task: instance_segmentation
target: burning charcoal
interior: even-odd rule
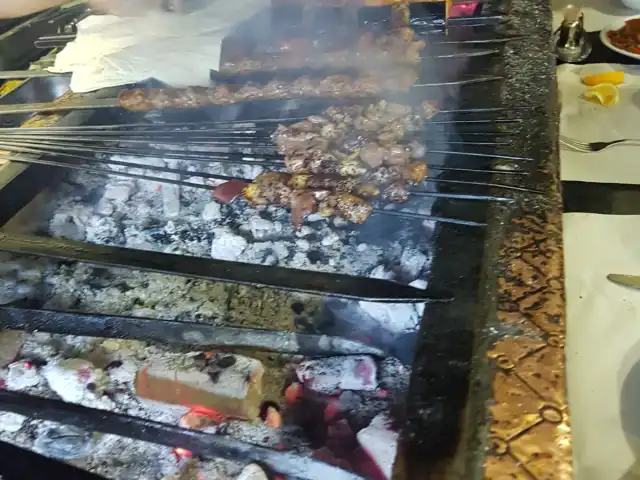
[[[28,361],[21,360],[10,365],[8,374],[6,380],[6,387],[10,390],[23,390],[38,385],[40,381],[40,375],[37,368]]]
[[[201,430],[210,426],[219,424],[224,421],[224,417],[216,411],[202,407],[198,407],[191,410],[180,418],[179,425],[185,428]]]
[[[84,241],[86,234],[85,225],[77,218],[67,213],[58,213],[53,216],[48,228],[54,237],[65,238],[78,241]]]
[[[120,360],[115,360],[110,362],[103,368],[107,371],[111,370],[112,369],[118,368],[123,366],[123,362]]]
[[[218,383],[219,379],[220,379],[221,371],[219,370],[209,370],[207,373],[212,383]]]
[[[413,287],[418,288],[423,290],[427,288],[428,283],[424,280],[419,279],[410,283],[409,285]],[[423,312],[424,314],[425,304],[421,303],[414,305],[416,309],[416,311],[419,317],[422,318]]]
[[[260,418],[265,424],[271,428],[277,429],[281,427],[282,423],[282,419],[278,405],[274,402],[266,401],[261,404],[260,411]]]
[[[284,396],[288,404],[293,404],[303,396],[303,387],[300,383],[294,382],[285,389]]]
[[[333,232],[327,235],[323,238],[321,242],[323,246],[331,246],[340,241],[340,237],[337,233]]]
[[[203,370],[207,367],[209,360],[209,358],[207,354],[203,352],[201,352],[196,355],[192,357],[195,367],[200,369]]]
[[[377,367],[375,361],[370,356],[345,356],[341,357],[330,357],[302,362],[296,370],[298,378],[305,386],[317,392],[330,395],[337,393],[343,390],[360,390],[369,391],[377,389]]]
[[[327,447],[323,447],[313,452],[312,457],[316,460],[321,461],[326,463],[343,469],[351,472],[351,464],[347,460],[340,458],[336,457],[332,451]]]
[[[230,367],[236,364],[236,360],[235,356],[231,355],[226,355],[228,356],[216,357],[214,361],[217,366],[223,369],[225,369]]]
[[[355,433],[354,433],[346,419],[343,419],[329,424],[327,431],[327,437],[326,446],[338,455],[342,455],[353,450],[358,444]]]
[[[217,229],[215,232],[215,237],[212,242],[211,249],[211,255],[213,259],[228,260],[233,261],[237,260],[247,247],[248,243],[244,238],[231,232],[227,227],[223,229]]]
[[[279,222],[272,222],[262,218],[254,216],[248,220],[248,226],[252,235],[256,241],[264,241],[278,236],[283,231],[283,225]]]
[[[407,277],[407,281],[412,281],[416,279],[429,260],[427,256],[417,250],[411,249],[406,249],[402,254],[400,261],[403,275]]]
[[[374,302],[358,302],[359,307],[379,324],[379,326],[394,334],[417,329],[420,319],[415,307],[411,304],[385,304]]]
[[[3,368],[13,362],[16,358],[22,347],[24,334],[22,331],[14,330],[7,330],[0,332],[0,368]]]
[[[398,439],[398,433],[391,430],[390,426],[391,422],[385,414],[380,414],[373,419],[369,426],[358,432],[357,436],[358,442],[384,475],[387,480],[391,479],[394,461],[395,461]]]
[[[0,413],[0,431],[10,433],[14,433],[20,430],[24,424],[27,418],[21,415],[9,412]]]
[[[71,460],[85,457],[91,454],[95,446],[92,434],[83,430],[74,427],[63,425],[55,425],[45,428],[44,430],[34,442],[34,449],[41,454],[51,457],[63,460]]]
[[[42,373],[48,383],[50,388],[56,392],[64,401],[75,403],[80,403],[85,397],[88,390],[86,386],[92,382],[95,386],[93,391],[98,397],[104,390],[108,380],[102,370],[96,368],[92,363],[87,360],[76,358],[65,359],[50,363],[42,369]]]
[[[381,361],[379,369],[379,380],[380,387],[395,393],[406,392],[409,386],[409,384],[411,369],[403,364],[401,361],[393,357],[388,357]]]
[[[163,362],[157,362],[137,372],[135,382],[135,390],[137,395],[142,398],[167,404],[188,406],[197,405],[214,410],[226,417],[246,418],[253,419],[258,418],[262,391],[262,377],[265,370],[259,361],[235,354],[236,363],[225,369],[220,368],[214,364],[208,366],[206,372],[196,368],[176,369]]]
[[[128,201],[131,196],[135,190],[135,183],[128,181],[119,181],[116,183],[108,184],[105,188],[103,198],[104,199],[112,201],[117,205],[121,205]]]

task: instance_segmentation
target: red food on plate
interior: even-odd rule
[[[607,32],[607,36],[613,45],[618,48],[634,54],[640,54],[640,18],[632,19],[626,21],[624,26],[621,29]]]

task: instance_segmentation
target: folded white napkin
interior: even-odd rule
[[[561,109],[560,134],[573,139],[589,142],[614,140],[624,138],[640,138],[640,66],[610,64],[572,65],[566,64],[558,67],[558,80]],[[562,181],[584,181],[604,183],[621,183],[640,184],[640,146],[617,146],[598,153],[578,153],[562,149],[560,153]],[[586,88],[580,80],[585,75],[623,69],[625,73],[625,82],[620,87],[620,101],[616,106],[604,107],[583,99],[582,95]]]
[[[572,417],[575,480],[628,480],[640,478],[640,370],[640,291],[619,286],[607,281],[606,274],[613,273],[640,275],[640,250],[637,245],[640,234],[640,216],[619,216],[573,213],[564,215],[564,236],[567,315],[567,345],[566,350],[569,404]]]
[[[77,38],[58,54],[54,66],[48,70],[59,73],[73,72],[70,88],[75,92],[84,92],[141,81],[153,77],[175,87],[194,85],[209,85],[209,69],[218,69],[222,39],[239,23],[269,7],[270,0],[212,0],[209,6],[188,15],[159,12],[151,12],[143,17],[90,16],[79,23]]]

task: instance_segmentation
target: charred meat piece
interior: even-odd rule
[[[294,191],[291,197],[291,213],[293,226],[300,227],[307,215],[314,213],[317,209],[317,200],[312,191],[300,190],[302,191]]]
[[[242,192],[244,196],[251,205],[281,205],[286,206],[290,205],[293,190],[289,184],[291,176],[287,173],[275,172],[265,172],[258,175],[251,184],[247,185]]]

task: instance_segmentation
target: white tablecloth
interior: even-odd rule
[[[637,242],[640,237],[640,216],[620,216],[571,213],[564,215],[564,234],[566,289],[568,324],[566,352],[569,402],[572,418],[575,476],[575,480],[623,480],[640,479],[640,348],[640,292],[613,284],[606,279],[607,273],[640,274],[640,249]]]

